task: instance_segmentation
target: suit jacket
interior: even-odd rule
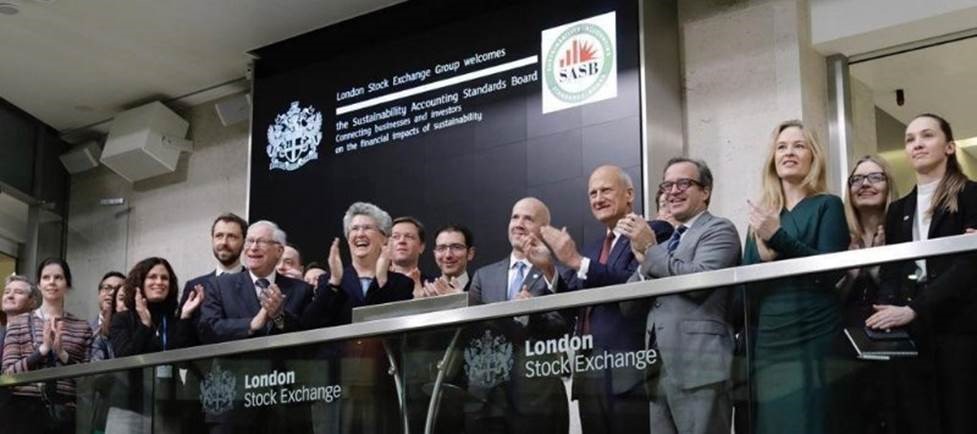
[[[557,406],[568,407],[562,380],[558,377],[548,377],[526,378],[525,365],[526,357],[524,353],[525,341],[560,337],[570,332],[571,328],[566,315],[560,312],[548,312],[546,313],[529,315],[528,322],[523,323],[509,318],[503,318],[485,325],[500,330],[512,345],[514,361],[508,384],[507,396],[511,406],[518,414],[540,416],[566,414],[566,409]],[[470,306],[507,301],[508,286],[509,256],[504,259],[478,269],[472,277],[468,293]],[[541,270],[533,266],[526,274],[524,282],[529,293],[536,297],[551,294]],[[565,290],[565,283],[557,273],[554,290],[557,292]]]
[[[733,332],[729,320],[730,288],[719,288],[657,297],[647,301],[647,328],[649,335],[653,332],[667,373],[681,387],[688,389],[729,380],[732,366],[733,344]],[[649,247],[644,261],[639,268],[639,273],[646,278],[660,278],[701,272],[736,266],[741,261],[741,247],[739,235],[733,223],[704,211],[686,231],[674,252],[669,253],[664,243]],[[639,280],[637,273],[632,280]]]
[[[635,312],[626,316],[617,302],[600,305],[592,306],[589,321],[590,333],[593,337],[596,351],[606,350],[612,352],[629,352],[645,348],[645,315]],[[568,290],[575,290],[600,287],[626,283],[635,272],[639,265],[631,249],[628,237],[620,236],[610,252],[606,264],[599,264],[600,253],[603,247],[604,238],[597,240],[584,248],[584,254],[590,261],[586,280],[579,279],[576,271],[568,268],[561,270],[561,275],[567,283]],[[616,370],[610,369],[603,371],[610,376],[612,393],[624,394],[642,385],[644,374],[632,368]],[[657,220],[649,222],[656,235],[657,243],[665,243],[671,236],[674,229],[668,222]],[[583,319],[578,316],[576,329],[580,332]]]
[[[218,277],[215,270],[208,273],[189,280],[185,284],[179,300],[179,308],[177,316],[188,299],[194,287],[199,284],[203,286],[206,294],[213,291],[216,286]],[[190,319],[193,326],[187,338],[187,346],[196,346],[202,344],[198,332],[202,308],[198,308],[192,315]],[[242,272],[246,270],[242,265],[237,272]],[[224,273],[228,275],[234,273]]]
[[[207,290],[201,309],[201,317],[198,326],[199,337],[203,343],[214,343],[251,337],[250,324],[253,317],[260,311],[261,307],[250,273],[243,272],[232,274],[225,274],[218,277],[215,285]],[[274,326],[270,319],[263,330],[256,332],[254,336],[283,333],[301,329],[300,316],[312,298],[312,291],[309,285],[303,281],[277,274],[275,283],[285,296],[283,312],[284,327],[280,329]]]
[[[354,307],[387,303],[397,301],[409,300],[413,298],[413,280],[402,274],[389,271],[387,283],[381,288],[375,278],[364,296],[357,272],[351,265],[344,269],[343,276],[338,289],[329,286],[329,274],[325,273],[319,277],[313,301],[303,313],[302,318],[302,323],[305,328],[316,328],[342,325],[351,323],[351,312]]]
[[[906,304],[915,311],[921,320],[931,323],[935,332],[943,332],[972,334],[977,333],[977,324],[973,320],[977,315],[977,295],[974,291],[974,283],[977,279],[977,257],[973,254],[956,255],[926,258],[927,275],[925,288],[919,289],[905,277],[915,272],[916,266],[913,261],[883,264],[880,269],[881,293],[884,303]],[[958,213],[949,213],[942,209],[936,210],[932,217],[928,235],[930,239],[963,234],[967,228],[977,228],[977,183],[968,180],[964,189],[958,196]],[[913,241],[913,224],[917,206],[917,192],[915,187],[909,194],[891,204],[888,209],[885,228],[887,245]]]

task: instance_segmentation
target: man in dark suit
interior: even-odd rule
[[[658,350],[660,355],[660,375],[649,383],[652,432],[691,434],[726,434],[730,432],[732,407],[729,394],[733,355],[733,331],[729,321],[730,292],[727,287],[657,297],[651,300],[624,303],[622,308],[627,312],[636,307],[636,312],[647,313],[647,333],[649,346]],[[734,224],[727,219],[711,215],[707,210],[714,182],[710,171],[703,161],[679,157],[668,162],[660,188],[666,194],[671,213],[679,224],[673,236],[664,243],[656,241],[646,224],[624,225],[623,232],[631,238],[633,250],[643,253],[644,259],[632,280],[667,277],[720,269],[739,265],[741,252],[740,239]]]
[[[526,368],[529,355],[524,351],[527,341],[558,337],[569,332],[568,322],[560,312],[551,312],[510,319],[506,318],[484,325],[484,332],[476,326],[475,338],[464,342],[469,348],[478,347],[466,355],[468,378],[468,393],[477,400],[466,405],[466,426],[469,432],[550,433],[566,433],[569,427],[568,404],[562,380],[559,375],[531,375]],[[518,201],[513,207],[508,228],[509,239],[512,249],[509,257],[478,269],[473,276],[469,292],[470,304],[475,305],[526,299],[553,293],[562,288],[563,283],[558,274],[553,259],[539,237],[539,228],[550,223],[550,212],[544,203],[535,198],[528,197]],[[474,360],[487,352],[478,352],[492,338],[497,344],[506,341],[511,345],[512,360],[511,371],[507,370],[498,375],[493,372],[476,372],[485,360]],[[533,361],[551,361],[560,355],[554,354]],[[493,332],[502,336],[491,338]]]
[[[592,215],[605,226],[605,236],[585,248],[585,255],[581,255],[567,232],[546,226],[541,229],[542,237],[552,249],[557,259],[566,266],[561,273],[570,291],[625,283],[639,266],[631,247],[631,240],[617,228],[619,223],[628,224],[642,219],[632,213],[634,190],[632,180],[619,166],[605,165],[594,170],[587,184]],[[586,433],[604,433],[647,432],[649,428],[647,397],[644,391],[644,372],[629,367],[599,371],[576,372],[573,381],[573,396],[579,403],[582,430]],[[579,336],[593,336],[595,352],[625,353],[641,350],[645,347],[644,314],[623,315],[617,302],[579,309],[577,313],[576,331]],[[673,228],[667,222],[655,220],[651,224],[657,237],[665,241],[671,234]]]
[[[301,280],[278,275],[275,269],[286,244],[285,233],[270,221],[259,221],[250,226],[244,243],[247,271],[219,276],[216,283],[206,294],[198,327],[201,339],[205,344],[300,330],[300,318],[304,309],[311,299],[312,291],[308,284]]]
[[[228,212],[218,215],[212,223],[210,235],[213,255],[217,261],[216,268],[212,271],[187,281],[181,294],[179,306],[183,306],[193,292],[202,291],[205,295],[215,290],[218,276],[243,272],[245,269],[240,259],[243,250],[245,234],[248,224],[244,219],[233,213]],[[182,421],[181,432],[200,432],[204,426],[204,417],[198,401],[200,395],[199,384],[209,364],[201,361],[194,361],[176,366],[181,377],[187,379],[178,383],[178,387],[175,393],[179,402],[185,403],[187,408],[182,413],[185,419]],[[191,318],[194,325],[188,338],[188,346],[200,345],[199,328],[202,309],[196,309]]]
[[[198,330],[202,343],[215,343],[301,330],[300,318],[312,295],[311,287],[304,281],[277,274],[275,270],[287,242],[285,233],[275,223],[263,220],[253,223],[248,229],[244,243],[244,252],[247,271],[231,274],[223,274],[216,279],[216,284],[206,290]],[[235,409],[219,415],[208,415],[212,433],[228,433],[246,431],[302,432],[308,430],[310,410],[308,404],[293,404],[251,409],[235,404]],[[296,369],[289,362],[293,356],[286,354],[290,350],[277,352],[264,358],[231,359],[223,361],[240,371],[255,373],[268,372],[272,369]]]
[[[225,213],[220,215],[213,221],[211,231],[212,252],[218,263],[215,270],[187,281],[181,294],[180,307],[184,304],[191,294],[199,285],[205,292],[210,288],[215,287],[217,279],[220,275],[238,273],[245,270],[240,260],[244,244],[244,237],[248,224],[244,219],[232,213]],[[195,326],[192,338],[192,345],[199,345],[200,341]],[[194,324],[199,324],[201,309],[197,309],[192,318]]]

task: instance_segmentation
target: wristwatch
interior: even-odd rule
[[[277,317],[273,318],[273,322],[275,327],[279,329],[283,329],[285,324],[284,323],[284,315],[280,313]]]

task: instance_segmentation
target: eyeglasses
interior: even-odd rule
[[[853,175],[849,177],[848,182],[849,186],[852,187],[863,184],[867,180],[871,184],[879,184],[888,180],[885,174],[881,172],[873,172],[863,175]]]
[[[378,230],[377,226],[366,224],[364,225],[353,225],[349,227],[349,233],[362,231],[367,232],[375,230]]]
[[[116,285],[102,284],[98,287],[100,291],[114,291],[118,289],[121,285]]]
[[[463,244],[456,243],[454,244],[448,244],[436,245],[434,249],[435,253],[443,253],[450,249],[454,253],[461,253],[467,250],[469,248]]]
[[[696,180],[691,179],[687,178],[683,178],[675,181],[668,181],[662,182],[659,186],[659,191],[665,193],[671,191],[673,187],[677,188],[678,192],[684,192],[693,185],[701,186],[702,188],[703,184]]]
[[[263,249],[273,245],[280,244],[280,243],[274,240],[262,239],[246,238],[244,244],[245,248],[255,244],[258,248]]]

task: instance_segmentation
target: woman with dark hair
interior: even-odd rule
[[[33,311],[10,319],[3,348],[3,373],[13,374],[51,367],[87,362],[93,338],[91,329],[87,321],[78,318],[64,310],[64,296],[71,287],[71,272],[66,261],[49,257],[40,263],[37,274],[42,300],[41,306]],[[18,416],[5,420],[4,432],[54,433],[75,432],[75,379],[66,378],[47,382],[25,384],[13,387],[9,411]]]
[[[182,309],[178,309],[178,282],[170,264],[164,258],[152,257],[141,261],[132,268],[124,285],[126,289],[125,298],[126,311],[113,316],[110,334],[113,349],[117,358],[121,357],[160,351],[188,346],[192,335],[192,314],[200,305],[204,296],[202,287],[195,288]]]
[[[828,374],[828,361],[840,323],[840,307],[834,284],[838,278],[828,281],[820,276],[807,275],[751,284],[748,293],[756,313],[756,338],[754,342],[753,379],[756,412],[754,417],[756,433],[815,434],[833,432],[831,378]],[[798,121],[787,121],[779,124],[772,133],[762,178],[763,192],[759,205],[748,201],[750,234],[747,238],[743,260],[744,264],[753,264],[841,251],[849,246],[849,238],[842,201],[838,197],[826,193],[826,154],[811,131]]]
[[[971,396],[977,388],[977,296],[973,285],[977,278],[977,263],[973,255],[954,255],[922,259],[910,262],[884,265],[881,270],[881,292],[890,303],[874,306],[875,313],[865,321],[868,327],[884,330],[907,326],[921,354],[899,381],[913,380],[920,386],[904,392],[908,400],[901,400],[898,413],[907,415],[917,432],[973,433],[973,409]],[[912,119],[905,130],[905,151],[916,177],[916,185],[910,193],[890,205],[886,218],[885,235],[887,242],[891,244],[964,234],[977,227],[977,185],[963,174],[956,157],[956,148],[950,123],[936,114],[921,114]],[[933,407],[925,398],[929,391],[927,384],[935,385],[937,411],[929,411]]]

